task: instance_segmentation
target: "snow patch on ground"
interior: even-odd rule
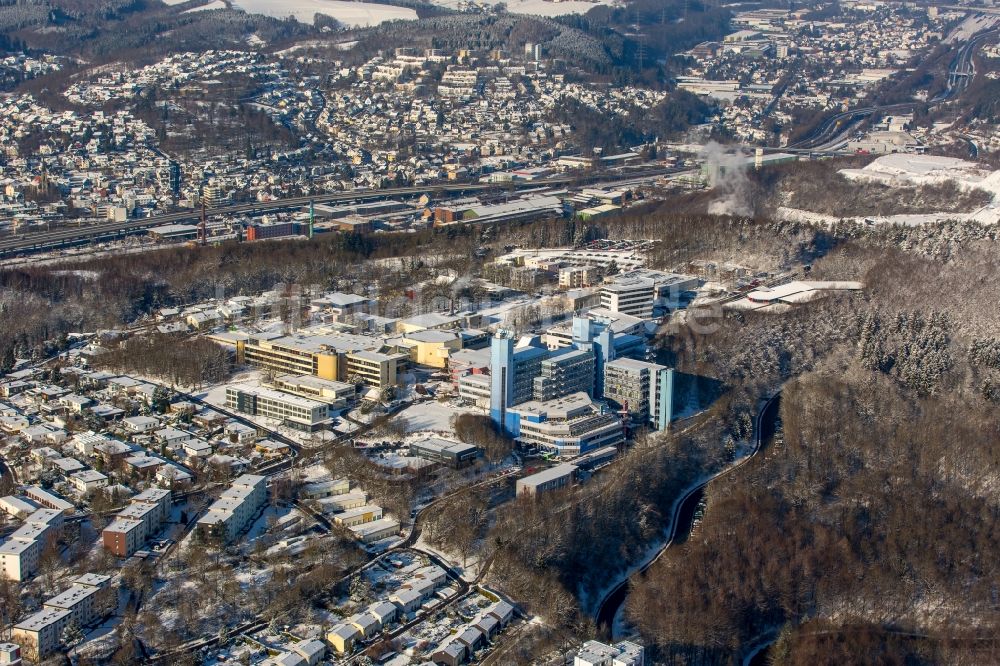
[[[463,565],[462,556],[453,554],[442,551],[429,544],[424,538],[422,533],[412,548],[416,551],[434,555],[451,566],[460,576],[464,581],[470,584],[474,584],[479,573],[480,565],[478,555],[470,555]]]
[[[228,6],[221,0],[212,0],[212,1],[204,5],[186,10],[182,13],[188,13],[211,10],[224,9],[228,9]]]
[[[969,161],[950,157],[898,153],[881,156],[861,169],[848,168],[840,170],[840,174],[851,180],[874,182],[892,186],[940,185],[951,181],[963,189],[977,188],[986,190],[995,195],[1000,194],[1000,172],[993,172]]]
[[[354,27],[367,27],[394,20],[415,20],[418,16],[414,9],[389,5],[343,0],[238,0],[234,5],[247,12],[261,14],[282,19],[290,17],[305,24],[313,25],[315,14],[319,13],[332,17],[345,26]]]
[[[453,433],[451,422],[452,417],[462,413],[478,413],[474,409],[456,406],[452,404],[444,405],[432,402],[425,402],[408,407],[400,412],[397,417],[405,421],[407,433],[422,432]]]
[[[948,44],[967,41],[976,34],[982,31],[987,30],[994,26],[997,20],[996,16],[973,15],[968,17],[953,30],[942,42]]]

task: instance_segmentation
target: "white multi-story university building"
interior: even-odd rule
[[[615,414],[602,412],[586,393],[576,393],[556,399],[547,401],[531,401],[509,408],[519,419],[519,441],[526,446],[535,446],[560,456],[575,456],[602,447],[620,445],[624,440],[624,432],[620,421]]]
[[[231,386],[226,389],[227,406],[231,409],[243,413],[277,420],[289,427],[309,432],[317,430],[329,422],[329,404],[308,398],[262,387],[255,388],[238,386]]]
[[[601,307],[616,313],[622,313],[645,319],[652,319],[654,307],[674,303],[679,300],[682,293],[696,288],[699,282],[696,277],[643,269],[639,269],[615,276],[612,281],[600,287]]]

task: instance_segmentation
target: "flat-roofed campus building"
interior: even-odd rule
[[[406,370],[409,354],[380,352],[385,343],[382,338],[341,333],[319,334],[298,333],[294,335],[266,334],[250,335],[247,340],[237,342],[237,356],[251,365],[283,374],[296,375],[311,375],[331,381],[351,381],[355,378],[370,387],[381,388],[398,385],[398,375]]]
[[[400,525],[399,521],[391,518],[382,518],[374,521],[353,526],[349,528],[356,538],[363,543],[372,543],[395,535],[399,533]]]
[[[581,392],[548,401],[532,401],[510,408],[518,417],[518,439],[523,445],[534,446],[559,456],[576,456],[601,447],[621,445],[624,441],[624,433],[621,422],[615,414],[602,411],[587,394]]]
[[[471,464],[479,454],[479,449],[472,445],[444,440],[437,438],[431,438],[426,440],[410,443],[410,455],[449,465],[454,468],[460,468]]]
[[[349,383],[333,380],[322,379],[313,375],[282,375],[275,378],[271,383],[275,389],[283,392],[326,403],[333,409],[339,409],[344,407],[356,396],[356,387]]]
[[[490,367],[491,379],[491,390],[490,403],[491,417],[498,426],[515,435],[517,431],[516,415],[510,408],[533,398],[534,379],[541,373],[542,361],[550,354],[548,349],[531,339],[516,341],[509,335],[502,331],[492,339]]]
[[[541,364],[539,376],[533,378],[533,399],[538,400],[550,400],[573,393],[582,392],[592,395],[594,390],[595,368],[595,355],[593,350],[567,348],[552,352]]]
[[[599,278],[599,271],[597,267],[593,266],[572,266],[560,268],[558,276],[559,286],[566,289],[580,288],[595,284]]]
[[[673,387],[674,377],[673,370],[659,364],[631,359],[616,359],[605,364],[604,396],[610,403],[622,410],[626,410],[633,420],[642,423],[648,423],[657,430],[667,430],[672,419]]]
[[[245,414],[277,420],[289,428],[306,432],[313,432],[327,426],[330,421],[330,407],[327,403],[263,387],[229,386],[226,390],[226,400],[228,408]]]
[[[578,467],[568,463],[563,463],[529,476],[516,480],[516,492],[518,496],[525,495],[533,497],[551,491],[566,487],[573,484]]]
[[[654,307],[678,302],[683,293],[698,288],[698,277],[677,274],[645,269],[639,269],[620,274],[601,287],[601,307],[613,312],[622,313],[645,319],[652,319]]]

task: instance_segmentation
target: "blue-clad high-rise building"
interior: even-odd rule
[[[529,338],[516,344],[511,334],[501,330],[493,339],[491,345],[491,417],[494,422],[511,436],[517,437],[519,432],[518,416],[510,412],[508,408],[532,399],[534,378],[540,375],[542,362],[550,353],[537,339]]]
[[[643,358],[647,349],[643,339],[634,335],[616,336],[610,325],[585,317],[576,317],[572,320],[570,345],[550,350],[544,346],[538,338],[528,336],[517,341],[511,332],[500,330],[492,340],[490,362],[490,414],[495,424],[511,436],[518,437],[520,433],[520,414],[510,408],[532,400],[545,402],[577,393],[584,393],[594,399],[601,399],[605,395],[606,366],[619,358]],[[672,394],[672,386],[664,376],[658,382],[653,404],[661,404],[662,388]]]

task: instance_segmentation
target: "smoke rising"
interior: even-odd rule
[[[708,205],[708,212],[712,214],[742,216],[749,216],[754,213],[750,198],[750,182],[746,172],[748,165],[748,155],[739,150],[731,151],[716,142],[710,142],[704,146],[701,152],[708,174],[709,186],[715,191],[715,199]]]

